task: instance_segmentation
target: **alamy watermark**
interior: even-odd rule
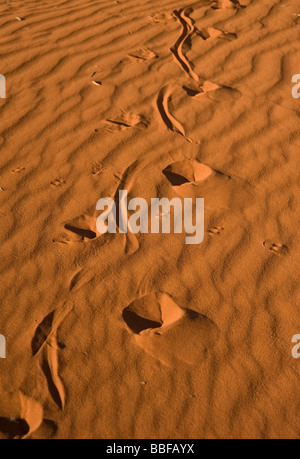
[[[97,203],[96,210],[103,211],[97,219],[97,230],[100,234],[113,233],[127,233],[128,231],[134,234],[159,233],[170,234],[173,221],[173,232],[182,235],[184,231],[187,235],[185,240],[186,244],[201,244],[204,239],[204,198],[196,198],[195,202],[192,198],[174,198],[170,200],[167,198],[152,198],[150,209],[146,200],[138,197],[131,199],[128,203],[128,192],[125,190],[120,190],[118,204],[111,198],[101,198]]]
[[[0,335],[0,359],[5,359],[6,357],[6,340],[4,336],[2,335]]]
[[[295,85],[292,89],[292,94],[293,98],[298,99],[300,98],[300,74],[295,74],[292,78],[292,83],[295,83]],[[292,349],[292,355],[294,359],[299,359],[300,357],[300,334],[298,334],[293,336],[292,341],[295,345]]]
[[[295,345],[292,349],[292,355],[294,359],[299,359],[300,357],[300,334],[296,334],[298,335],[294,335],[292,339],[292,343],[296,344]]]
[[[297,99],[300,98],[300,74],[297,74],[292,77],[292,83],[296,83],[296,84],[292,89],[292,94],[293,98]]]
[[[6,98],[6,80],[4,76],[5,75],[0,74],[0,98]]]

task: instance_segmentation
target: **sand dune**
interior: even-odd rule
[[[299,438],[299,362],[292,357],[292,337],[300,331],[299,300],[299,100],[292,99],[292,76],[300,72],[299,30],[300,10],[297,0],[197,0],[67,0],[7,0],[0,5],[1,74],[6,75],[6,99],[0,99],[0,149],[1,277],[0,334],[6,338],[8,356],[0,361],[0,438]],[[96,203],[101,197],[117,197],[119,190],[127,190],[129,198],[142,197],[149,203],[152,198],[205,198],[205,239],[201,245],[185,245],[185,234],[98,234]]]

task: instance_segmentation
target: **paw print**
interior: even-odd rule
[[[11,170],[11,173],[14,174],[18,174],[24,171],[25,171],[25,167],[21,167]]]
[[[59,178],[55,179],[55,180],[51,182],[51,186],[54,187],[62,186],[62,185],[66,183],[64,179],[60,179]]]
[[[275,254],[281,254],[287,251],[287,247],[284,245],[280,243],[274,243],[269,240],[265,240],[263,244],[265,248]]]
[[[219,226],[218,227],[214,227],[210,229],[209,229],[208,233],[212,236],[216,236],[221,234],[224,230],[224,228]]]

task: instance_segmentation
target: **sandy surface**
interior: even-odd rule
[[[299,30],[300,8],[296,0],[187,1],[169,0],[7,0],[0,3],[0,72],[7,77],[7,99],[0,99],[0,156],[1,272],[0,331],[7,339],[7,359],[0,359],[0,437],[65,438],[300,438],[299,362],[291,357],[291,337],[300,332],[299,299],[299,101],[291,97],[291,77],[300,72]],[[131,197],[205,197],[205,239],[201,245],[187,246],[183,235],[97,235],[95,206],[100,197],[113,197],[119,189],[126,189]]]

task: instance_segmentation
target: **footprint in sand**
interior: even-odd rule
[[[186,198],[192,198],[201,197],[205,198],[206,208],[221,208],[236,209],[245,208],[247,203],[251,204],[253,196],[253,189],[247,182],[237,177],[232,177],[213,169],[206,165],[201,163],[195,159],[191,160],[183,160],[171,164],[162,171],[165,176],[172,186],[177,194]]]
[[[43,409],[40,403],[32,398],[25,395],[19,390],[18,396],[19,395],[21,410],[19,418],[10,418],[0,417],[0,439],[26,439],[34,432],[39,428],[43,421]]]
[[[206,30],[208,37],[208,39],[213,39],[217,38],[218,39],[223,39],[228,41],[232,41],[236,39],[237,39],[237,35],[233,33],[227,32],[220,29],[215,28],[211,27],[206,28]]]
[[[226,86],[221,86],[211,81],[207,80],[203,84],[199,85],[191,84],[188,86],[183,86],[183,88],[188,95],[196,100],[202,100],[203,96],[207,96],[209,99],[220,102],[235,99],[239,99],[242,95],[240,91],[236,89]]]
[[[210,349],[214,347],[219,337],[219,331],[217,326],[208,318],[194,311],[180,308],[170,296],[164,293],[158,293],[145,296],[145,297],[135,301],[123,311],[123,318],[129,329],[133,332],[136,343],[147,353],[165,365],[170,366],[176,365],[178,361],[193,365],[200,363],[205,360]]]
[[[105,169],[104,165],[100,162],[97,162],[93,164],[91,168],[91,173],[93,176],[97,176],[101,174]]]
[[[209,167],[201,163],[194,159],[195,160],[184,160],[173,163],[163,170],[163,173],[169,181],[173,186],[178,187],[188,183],[193,183],[200,182],[204,180],[213,175],[213,170]]]
[[[72,220],[64,225],[64,233],[59,236],[52,241],[56,243],[68,244],[88,242],[94,239],[100,235],[97,233],[96,224],[96,217],[85,214]]]
[[[175,21],[174,15],[168,12],[164,12],[162,13],[155,13],[154,15],[148,16],[148,19],[150,23],[165,23],[173,21]]]
[[[141,48],[127,55],[127,57],[131,60],[139,62],[144,62],[151,59],[156,58],[158,58],[157,54],[151,50],[147,48]]]
[[[105,172],[109,174],[112,178],[115,183],[118,184],[119,184],[122,179],[122,177],[112,170],[106,167],[102,161],[96,161],[91,167],[91,174],[94,176],[98,176]]]
[[[0,417],[0,439],[12,439],[21,438],[28,434],[29,430],[29,427],[27,423],[24,419],[8,418]]]
[[[120,131],[124,131],[131,128],[135,128],[140,129],[147,128],[149,124],[147,120],[141,115],[128,112],[123,112],[122,110],[121,114],[115,117],[105,120],[104,125],[105,123],[105,131],[108,132]]]
[[[214,39],[223,39],[228,41],[232,41],[236,39],[237,39],[237,35],[233,33],[226,32],[220,29],[217,29],[212,27],[208,27],[205,29],[200,30],[197,28],[195,28],[195,33],[204,40],[207,41]]]
[[[275,243],[269,240],[265,240],[263,244],[266,249],[277,255],[282,255],[288,251],[286,250],[288,250],[286,246],[279,243]]]

